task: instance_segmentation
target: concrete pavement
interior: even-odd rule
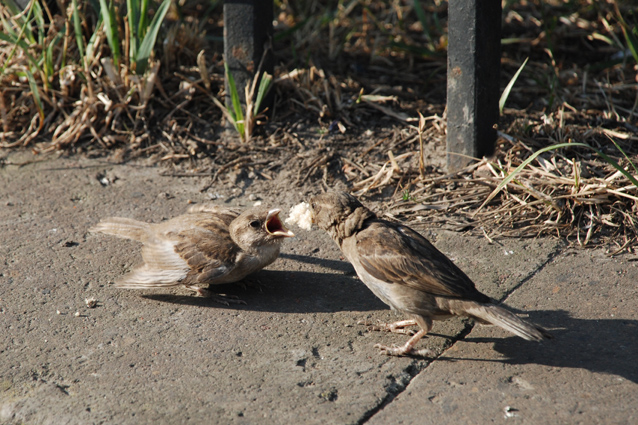
[[[422,232],[473,278],[482,291],[521,311],[553,332],[556,339],[541,343],[526,342],[494,327],[475,326],[461,318],[435,324],[432,334],[418,345],[438,352],[437,359],[392,358],[378,355],[373,343],[402,344],[407,336],[369,332],[357,320],[399,320],[358,281],[351,266],[343,261],[335,245],[323,232],[294,229],[299,236],[287,242],[279,261],[257,275],[246,289],[233,284],[219,289],[244,299],[248,305],[227,307],[179,290],[129,291],[114,288],[111,283],[139,261],[139,246],[128,241],[85,233],[101,217],[116,215],[156,221],[183,213],[191,202],[213,201],[222,205],[250,206],[255,198],[286,210],[315,189],[308,187],[291,190],[284,176],[274,182],[244,181],[240,185],[221,183],[200,194],[206,179],[162,177],[158,168],[141,164],[121,165],[81,158],[40,159],[21,152],[10,154],[0,173],[0,319],[4,325],[0,335],[0,422],[10,424],[143,424],[147,423],[230,424],[313,424],[604,423],[629,424],[638,422],[638,311],[636,255],[608,258],[601,249],[576,250],[551,237],[532,240],[501,239],[495,243],[457,233],[427,230]],[[86,308],[85,299],[93,297],[99,301],[96,308]]]

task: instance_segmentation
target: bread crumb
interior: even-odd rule
[[[302,202],[292,207],[289,213],[289,217],[284,221],[288,224],[295,224],[302,229],[307,230],[311,230],[312,226],[312,212],[308,203],[306,202]]]

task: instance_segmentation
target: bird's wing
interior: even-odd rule
[[[175,236],[178,240],[174,247],[174,252],[187,263],[190,269],[189,273],[191,280],[197,283],[209,283],[213,280],[219,279],[231,272],[240,249],[230,237],[227,228],[211,227],[205,225],[182,231]]]
[[[187,276],[189,269],[187,262],[174,251],[175,241],[146,234],[145,238],[145,242],[142,248],[143,265],[125,275],[116,282],[118,287],[133,288],[131,289],[162,286],[175,286]]]
[[[226,227],[228,227],[232,221],[240,215],[241,211],[237,209],[224,207],[213,204],[207,203],[202,204],[196,204],[188,208],[188,214],[206,213],[213,214],[209,217],[213,217],[217,220],[223,222]]]
[[[362,267],[371,275],[376,278],[389,283],[404,284],[408,286],[434,295],[465,298],[487,303],[490,299],[478,291],[471,279],[450,260],[421,235],[405,226],[380,220],[372,223],[367,227],[358,232],[356,248]]]

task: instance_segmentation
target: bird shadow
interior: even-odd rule
[[[331,313],[343,311],[362,311],[386,310],[387,306],[374,296],[368,288],[356,278],[356,274],[350,264],[342,261],[322,260],[311,257],[286,254],[287,258],[332,269],[334,273],[280,270],[261,270],[238,283],[212,286],[210,290],[218,294],[230,295],[244,301],[246,305],[233,304],[226,306],[209,298],[205,298],[188,295],[162,294],[144,294],[144,298],[167,303],[205,307],[238,309],[265,312],[292,313]]]
[[[493,349],[502,354],[505,358],[496,360],[464,359],[469,360],[496,362],[514,365],[535,364],[564,368],[579,368],[594,372],[611,374],[622,377],[638,384],[638,364],[635,360],[635,355],[638,351],[638,340],[636,336],[638,329],[638,321],[629,319],[587,319],[571,317],[566,310],[526,311],[531,321],[549,329],[555,338],[538,343],[534,343],[515,337],[498,338],[466,337],[464,341],[479,343],[493,343]],[[442,356],[439,360],[461,360]]]
[[[529,320],[550,330],[555,338],[538,343],[527,341],[517,337],[491,338],[467,336],[464,340],[471,343],[493,343],[493,349],[504,356],[500,359],[486,359],[456,358],[443,355],[436,359],[444,361],[474,361],[497,362],[514,365],[535,364],[565,368],[580,368],[593,372],[613,374],[638,384],[638,366],[634,353],[638,352],[638,340],[635,336],[638,330],[638,321],[629,319],[588,319],[572,317],[568,311],[562,310],[519,311],[528,315]],[[245,289],[239,284],[216,285],[211,289],[218,293],[233,295],[246,302],[246,305],[225,306],[207,298],[169,294],[147,294],[142,297],[160,302],[204,307],[241,309],[262,312],[293,313],[332,313],[344,311],[358,312],[380,310],[386,310],[387,306],[374,296],[363,283],[358,280],[351,265],[347,262],[322,259],[303,255],[281,254],[285,258],[334,270],[328,273],[315,271],[263,270],[243,281],[248,285]]]
[[[303,255],[292,254],[282,253],[279,258],[287,259],[299,262],[313,265],[331,269],[345,274],[354,276],[356,273],[353,267],[350,263],[345,261],[331,260],[322,258]]]

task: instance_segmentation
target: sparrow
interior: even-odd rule
[[[547,331],[518,317],[476,289],[475,284],[464,272],[420,234],[407,226],[379,218],[354,197],[344,192],[330,192],[310,198],[310,206],[315,224],[329,233],[341,250],[346,259],[353,265],[358,276],[374,294],[393,309],[408,315],[412,319],[381,326],[377,329],[407,334],[405,327],[418,325],[420,329],[402,347],[375,345],[383,353],[394,356],[431,354],[430,350],[414,350],[415,344],[431,330],[434,320],[443,320],[453,316],[464,316],[501,327],[527,340],[539,341],[552,336]]]
[[[104,219],[88,231],[95,233],[101,233],[137,241],[143,243],[142,252],[143,264],[122,277],[116,283],[117,287],[131,289],[183,286],[201,296],[214,296],[201,286],[236,282],[274,262],[277,258],[284,238],[293,237],[293,233],[285,227],[279,217],[280,210],[256,207],[240,213],[236,210],[210,205],[198,205],[190,208],[187,213],[164,222],[152,224],[128,218],[116,217]],[[223,297],[215,300],[227,304],[227,299]]]

